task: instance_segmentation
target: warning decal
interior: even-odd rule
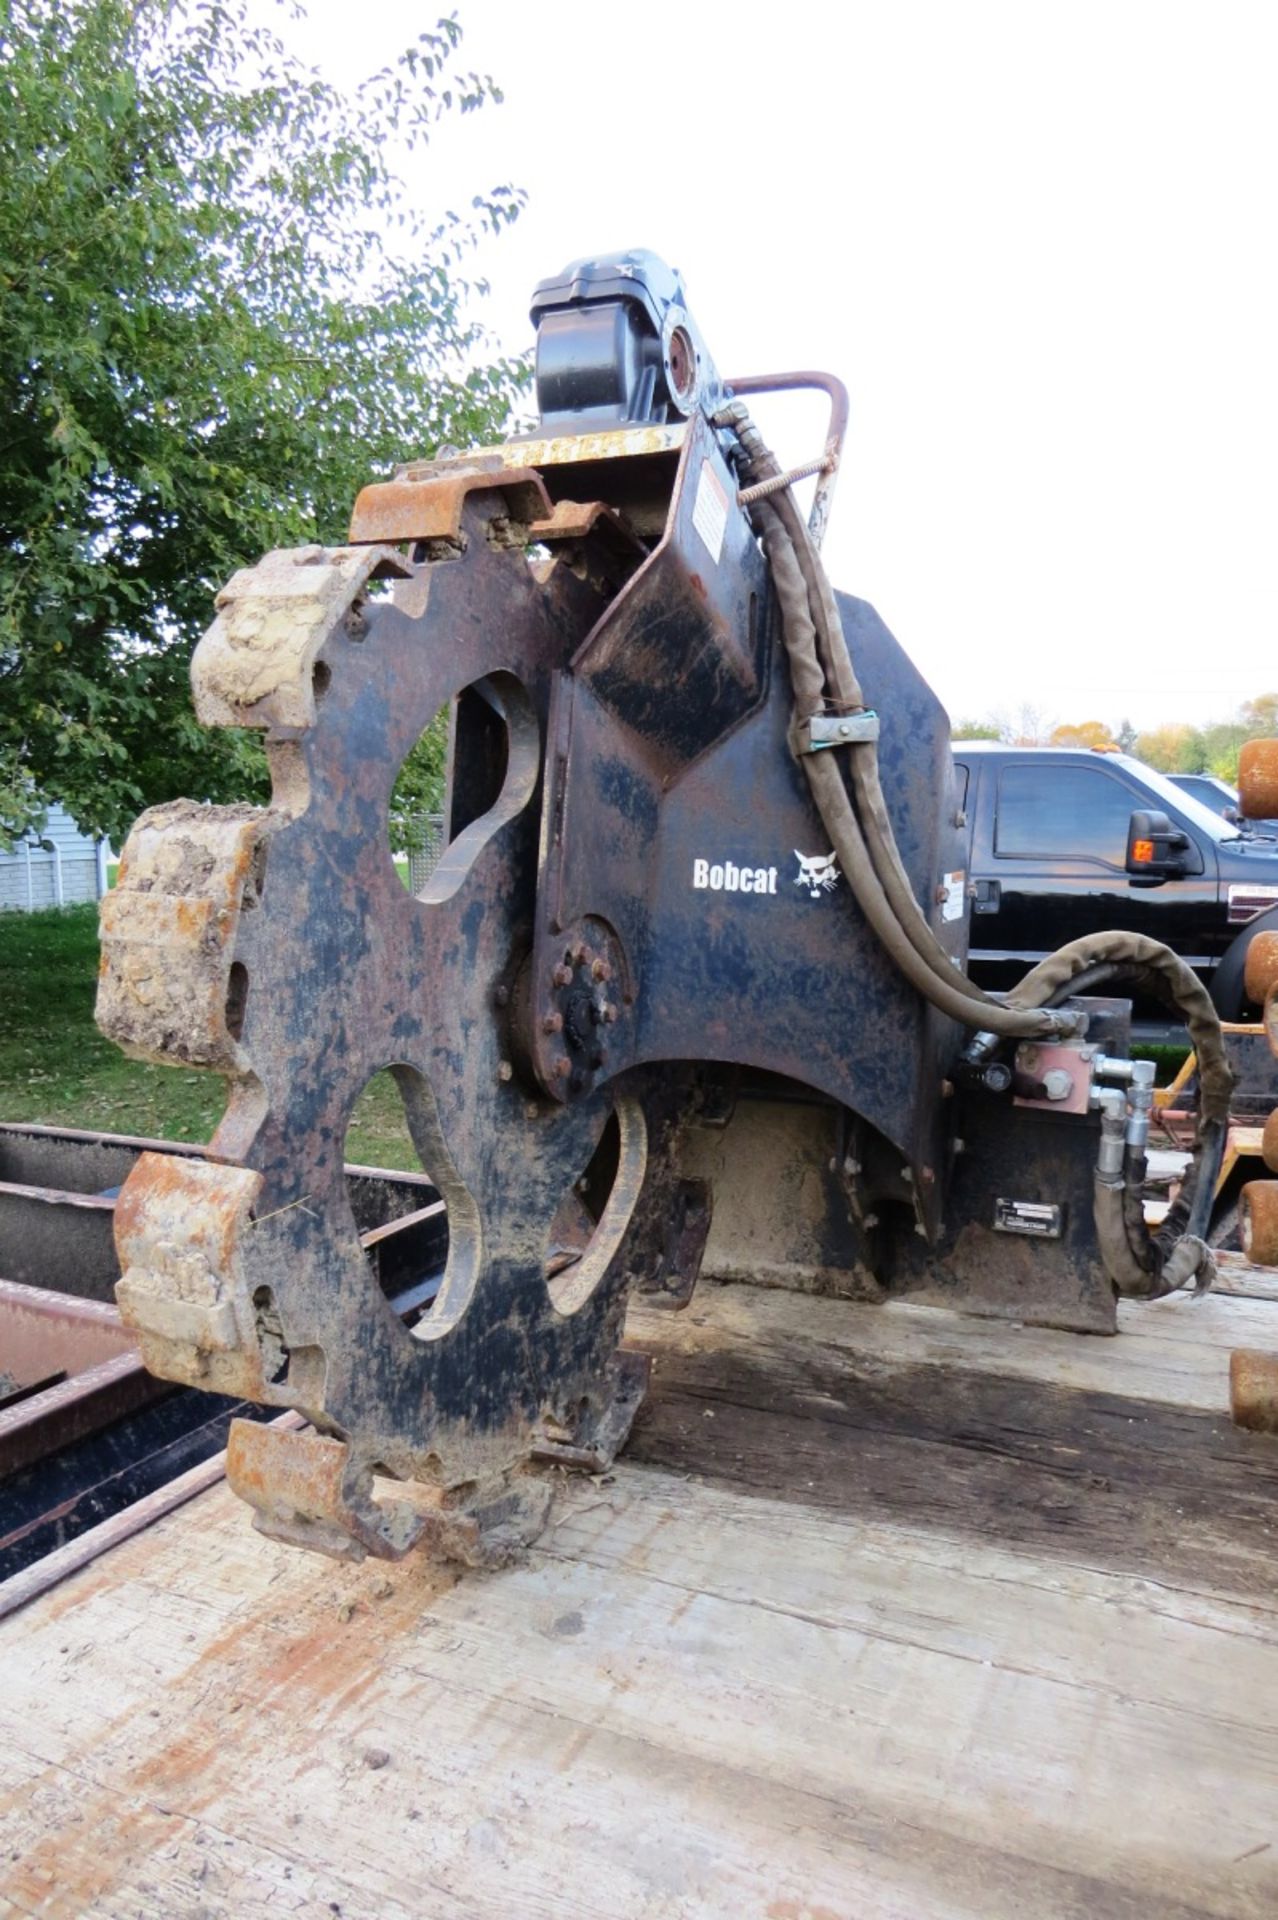
[[[693,507],[693,525],[716,565],[720,558],[727,521],[729,501],[727,492],[709,458],[703,460]]]

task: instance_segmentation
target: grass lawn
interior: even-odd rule
[[[222,1076],[213,1072],[150,1066],[130,1060],[98,1032],[93,1019],[98,960],[96,906],[32,913],[0,912],[0,1121],[36,1122],[203,1143],[210,1138],[225,1105]],[[387,1074],[372,1081],[353,1114],[347,1140],[347,1160],[399,1168],[417,1168],[397,1090]]]
[[[33,913],[0,912],[0,1120],[37,1122],[203,1143],[210,1138],[224,1109],[223,1076],[207,1071],[151,1066],[129,1060],[98,1032],[93,1019],[98,957],[96,906]],[[388,1074],[380,1074],[365,1091],[353,1114],[347,1141],[348,1160],[396,1168],[417,1168],[397,1091]],[[1184,1055],[1178,1049],[1140,1049],[1158,1061],[1160,1084],[1171,1078]]]

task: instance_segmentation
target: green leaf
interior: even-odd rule
[[[197,728],[190,710],[188,660],[225,578],[272,546],[343,539],[352,497],[370,477],[444,442],[499,438],[528,372],[521,362],[471,367],[481,336],[464,314],[475,290],[462,270],[467,250],[521,210],[523,196],[507,186],[478,196],[469,217],[419,211],[387,159],[414,138],[438,137],[439,116],[497,98],[492,81],[452,70],[462,30],[450,17],[383,72],[346,95],[314,74],[238,0],[13,0],[0,11],[0,769],[0,831],[19,831],[44,799],[61,799],[85,826],[120,837],[139,807],[185,792],[209,800],[265,793],[264,765],[257,737]],[[426,762],[410,774],[422,798],[435,776]]]

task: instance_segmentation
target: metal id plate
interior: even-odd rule
[[[994,1229],[998,1231],[1047,1238],[1060,1238],[1062,1231],[1062,1208],[1057,1205],[1016,1200],[1000,1197],[995,1200]]]

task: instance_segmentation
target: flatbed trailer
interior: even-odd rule
[[[498,1573],[444,1572],[424,1562],[334,1564],[262,1539],[224,1485],[213,1486],[39,1593],[1,1589],[0,1910],[7,1916],[303,1916],[303,1920],[577,1916],[799,1920],[1165,1920],[1278,1913],[1278,1442],[1229,1423],[1228,1354],[1236,1346],[1278,1350],[1278,1277],[1231,1262],[1215,1295],[1120,1308],[1124,1333],[1113,1341],[994,1324],[908,1303],[883,1306],[704,1282],[684,1316],[634,1311],[628,1337],[655,1358],[649,1403],[612,1474],[561,1478],[550,1526],[520,1562]]]

